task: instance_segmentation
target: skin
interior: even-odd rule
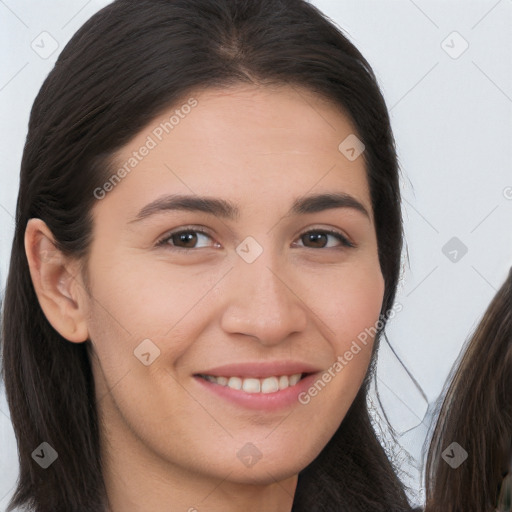
[[[93,374],[96,383],[105,479],[111,511],[206,511],[290,511],[299,471],[313,460],[336,431],[358,391],[368,368],[372,342],[368,343],[326,387],[306,405],[296,403],[276,412],[245,409],[206,391],[192,375],[228,363],[284,360],[306,361],[325,372],[363,330],[378,322],[384,290],[363,156],[351,162],[338,150],[339,143],[356,131],[347,117],[331,104],[302,88],[238,85],[225,89],[207,89],[192,95],[199,104],[112,190],[94,206],[93,240],[87,264],[87,288],[78,261],[64,257],[54,247],[52,234],[39,218],[28,221],[25,242],[32,278],[41,305],[52,326],[71,342],[91,341]],[[165,211],[132,223],[142,207],[165,194],[194,194],[217,197],[237,203],[241,213],[232,221],[201,212]],[[348,193],[365,206],[369,217],[353,208],[335,208],[304,215],[286,215],[294,200],[307,195],[328,192]],[[121,165],[144,144],[154,128],[178,107],[172,106],[116,154],[116,164]],[[179,252],[177,236],[160,247],[156,243],[168,233],[191,225],[205,228],[208,233],[185,245],[193,249]],[[264,250],[250,265],[237,254],[236,247],[251,235]],[[151,339],[161,354],[147,367],[133,353],[143,339]],[[331,235],[312,243],[303,233],[334,228],[356,245],[348,248]],[[235,454],[249,441],[263,454],[256,464],[247,468]]]

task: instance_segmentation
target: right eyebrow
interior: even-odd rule
[[[239,209],[233,204],[228,201],[219,198],[203,197],[192,195],[166,195],[153,201],[142,208],[134,219],[130,221],[131,223],[139,221],[156,214],[174,210],[189,211],[198,211],[210,214],[227,219],[236,219],[239,215]]]

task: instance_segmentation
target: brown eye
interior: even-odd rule
[[[183,249],[185,250],[190,249],[198,249],[206,247],[212,247],[212,239],[210,235],[199,229],[187,229],[174,232],[167,235],[156,244],[159,246],[169,246],[170,248]]]
[[[302,235],[301,239],[305,245],[310,244],[315,248],[322,248],[326,246],[328,236],[324,233],[309,233]]]
[[[321,249],[326,248],[347,247],[355,247],[347,238],[337,231],[315,230],[304,233],[300,238],[305,247]],[[334,239],[338,242],[331,243],[329,246],[330,240]]]
[[[172,240],[173,244],[176,246],[188,248],[193,248],[197,242],[198,238],[197,233],[190,231],[188,232],[182,232],[171,235],[170,240]]]

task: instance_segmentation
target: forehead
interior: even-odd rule
[[[294,86],[261,86],[237,85],[227,88],[207,89],[193,92],[160,114],[114,156],[113,174],[122,175],[97,207],[111,206],[119,213],[133,213],[138,207],[164,193],[196,194],[227,197],[238,203],[245,198],[253,203],[288,202],[309,192],[325,192],[333,189],[354,195],[372,212],[363,157],[349,160],[339,147],[344,140],[355,135],[356,131],[351,121],[338,107],[310,91]]]

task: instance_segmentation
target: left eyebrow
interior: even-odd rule
[[[130,223],[137,222],[158,213],[175,210],[182,211],[198,211],[227,219],[237,219],[241,213],[239,207],[233,203],[220,198],[208,197],[193,195],[166,195],[144,206]],[[356,210],[370,219],[370,215],[363,204],[351,195],[343,193],[327,193],[307,196],[295,199],[287,215],[299,215],[315,213],[334,208],[348,208]]]
[[[336,208],[351,208],[361,213],[370,219],[369,213],[363,204],[351,195],[343,193],[329,193],[325,194],[319,194],[296,199],[294,202],[289,214],[309,214]]]

